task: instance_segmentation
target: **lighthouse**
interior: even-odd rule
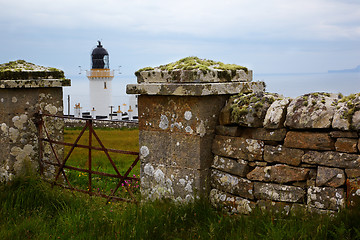
[[[110,111],[110,107],[112,103],[112,80],[114,77],[114,70],[110,70],[109,63],[109,55],[106,49],[102,45],[100,41],[98,41],[98,45],[93,50],[91,56],[91,70],[87,72],[87,77],[89,80],[90,98],[91,108],[93,112],[92,115],[97,118],[108,118]]]

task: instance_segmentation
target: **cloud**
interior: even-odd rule
[[[226,0],[220,1],[216,0],[184,0],[180,1],[168,0],[134,0],[130,1],[120,0],[105,0],[101,1],[89,0],[55,0],[51,1],[41,0],[19,0],[3,1],[2,6],[3,12],[0,17],[0,21],[4,27],[57,28],[62,29],[112,29],[116,31],[130,31],[151,34],[182,34],[200,37],[252,39],[281,39],[286,38],[290,39],[319,40],[356,39],[360,38],[360,4],[356,1],[330,0],[269,0],[265,1],[257,0]]]

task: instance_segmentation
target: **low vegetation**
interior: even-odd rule
[[[299,213],[295,215],[288,215],[266,212],[256,209],[249,215],[230,215],[220,209],[213,208],[206,199],[200,199],[188,204],[178,204],[165,200],[135,204],[120,202],[111,202],[106,205],[103,198],[89,196],[55,187],[51,188],[50,184],[43,182],[38,176],[26,176],[15,179],[12,183],[0,184],[0,233],[1,239],[125,239],[360,239],[360,208],[347,209],[335,216],[321,215],[306,213]],[[104,142],[105,146],[116,148],[112,144],[120,139],[130,137],[129,145],[120,147],[129,150],[137,150],[137,130],[112,130],[100,129],[95,131],[100,135],[105,134]],[[72,163],[81,166],[86,165],[81,159],[86,152],[79,152],[73,155]],[[65,139],[69,141],[75,137],[80,130],[68,130],[65,135]],[[84,176],[80,173],[72,175],[72,180],[77,180],[80,184]],[[98,168],[109,169],[100,164],[102,160],[95,158],[94,162]],[[86,138],[80,140],[86,142]]]
[[[250,216],[238,215],[230,215],[215,209],[205,200],[198,200],[193,203],[181,205],[166,201],[158,201],[136,205],[122,202],[104,205],[103,199],[88,196],[51,187],[35,177],[28,177],[14,180],[11,184],[0,185],[0,233],[1,239],[152,239],[360,239],[360,209],[345,210],[335,217],[321,215],[300,213],[296,216],[290,215],[273,214],[256,210]]]
[[[40,66],[27,62],[24,60],[19,60],[15,61],[11,61],[7,63],[0,64],[0,80],[14,80],[35,79],[64,79],[65,77],[63,71],[55,68]]]
[[[239,70],[244,70],[246,73],[248,70],[247,68],[239,65],[233,64],[226,64],[221,62],[213,61],[214,60],[201,59],[197,57],[187,57],[179,60],[175,62],[160,66],[155,68],[149,67],[144,68],[137,71],[136,73],[138,73],[142,71],[149,71],[157,69],[164,71],[185,70],[192,70],[197,69],[201,70],[205,72],[215,69],[222,70],[230,70],[234,71]]]

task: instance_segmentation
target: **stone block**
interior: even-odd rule
[[[358,169],[345,169],[346,177],[349,178],[356,178],[360,177],[360,168],[356,168]]]
[[[241,126],[250,127],[263,127],[264,118],[268,109],[273,102],[281,97],[277,94],[261,92],[256,92],[258,93],[254,93],[240,94],[233,97],[233,101],[231,107],[232,111],[231,112],[231,122],[237,124]]]
[[[193,169],[206,169],[210,167],[213,160],[213,156],[211,152],[212,135],[207,135],[203,137],[179,133],[172,133],[161,131],[140,131],[139,136],[140,152],[141,162],[149,162],[157,164],[162,164]]]
[[[309,169],[294,167],[282,164],[278,164],[278,165],[262,167],[256,167],[254,170],[247,174],[247,178],[250,180],[266,182],[270,182],[283,183],[293,182],[306,181],[308,177],[309,173]]]
[[[345,195],[344,190],[340,188],[322,187],[309,187],[307,193],[308,195],[307,200],[307,204],[311,207],[316,207],[314,208],[333,210],[339,210],[344,207],[345,203]]]
[[[305,154],[304,154],[302,158],[302,162],[310,164],[314,164],[319,165],[340,168],[359,168],[360,166],[360,156],[356,154],[352,154],[342,153],[330,151],[321,152],[315,151],[310,151]]]
[[[262,210],[268,212],[274,213],[289,214],[293,204],[292,203],[282,202],[276,202],[268,200],[259,200],[256,202],[256,206],[260,208]]]
[[[301,159],[304,154],[304,151],[299,149],[286,148],[281,145],[276,146],[272,146],[266,145],[264,148],[264,160],[267,162],[274,163],[272,162],[278,163],[282,163],[295,166],[299,166],[301,162]]]
[[[352,119],[351,128],[352,129],[359,131],[360,129],[360,112],[358,109],[353,115]],[[358,108],[359,110],[360,103],[359,101],[358,104]],[[360,95],[359,98],[360,100]]]
[[[9,99],[7,100],[9,109],[5,111],[14,114],[21,114],[26,112],[33,113],[37,110],[36,108],[42,100],[39,95],[39,89],[9,89],[8,96]]]
[[[136,72],[137,79],[138,83],[197,83],[201,82],[205,83],[212,82],[252,82],[252,70],[246,70],[248,71],[241,70],[237,70],[233,72],[230,70],[226,70],[214,69],[206,71],[205,72],[199,69],[186,70],[180,69],[174,69],[169,71],[157,68],[153,70],[147,70]]]
[[[358,150],[357,146],[358,142],[358,139],[344,138],[338,138],[335,143],[335,147],[336,151],[341,152],[352,153],[356,153]]]
[[[253,190],[253,183],[250,181],[246,179],[239,177],[220,171],[213,169],[211,171],[211,185],[212,187],[222,191],[236,195],[242,197],[250,199],[254,199]]]
[[[219,116],[219,124],[222,125],[231,125],[232,123],[231,116],[232,110],[232,106],[234,103],[234,98],[231,98],[227,100],[225,105],[221,110]]]
[[[320,214],[322,215],[326,215],[331,217],[335,217],[337,212],[338,211],[333,210],[329,210],[321,209],[315,207],[309,206],[307,206],[306,210],[310,213]]]
[[[218,118],[220,110],[223,107],[228,96],[213,96],[193,97],[171,96],[156,96],[140,95],[138,99],[138,104],[141,111],[139,114],[139,131],[160,131],[180,133],[184,133],[190,135],[197,135],[202,137],[208,134],[214,134],[215,128],[218,124]]]
[[[287,114],[285,122],[285,126],[295,129],[303,129],[330,128],[331,126],[336,107],[336,104],[338,99],[338,95],[325,93],[312,93],[297,97],[291,102],[287,109]]]
[[[283,98],[285,99],[280,99],[276,100],[271,104],[266,113],[263,124],[264,128],[271,129],[275,129],[282,128],[284,125],[285,120],[286,116],[286,110],[288,106],[290,103],[290,98]]]
[[[331,168],[319,166],[317,172],[316,182],[316,186],[320,187],[325,186],[337,188],[345,184],[345,175],[344,170],[336,168]]]
[[[228,126],[218,125],[217,127],[216,125],[215,133],[218,135],[231,136],[235,137],[240,135],[240,131],[241,131],[239,127],[237,126]]]
[[[304,132],[297,132],[291,131],[289,132],[288,132],[285,139],[284,144],[285,147],[294,148],[306,149],[319,150],[335,150],[335,146],[334,141],[329,135],[328,133]]]
[[[171,134],[170,150],[171,152],[170,157],[171,165],[189,168],[192,169],[201,169],[201,170],[210,168],[213,161],[213,155],[211,149],[213,139],[213,135],[207,135],[203,137],[180,134]]]
[[[231,137],[216,135],[212,146],[212,150],[215,155],[234,158],[247,160],[251,161],[256,160],[262,160],[263,156],[263,151],[264,143],[260,140],[248,139],[237,137]]]
[[[206,183],[209,179],[209,174],[208,170],[197,170],[178,167],[167,166],[163,164],[141,163],[140,173],[141,177],[141,192],[144,197],[151,200],[166,198],[172,198],[180,202],[193,200],[196,196],[200,196],[203,194],[207,195],[209,190],[206,188],[207,184]]]
[[[360,206],[360,178],[355,178],[357,179],[347,179],[346,183],[347,189],[347,205],[350,206]]]
[[[140,156],[141,162],[147,163],[160,164],[171,164],[170,152],[171,134],[155,131],[140,131],[139,136]]]
[[[242,160],[241,159],[237,160],[219,156],[215,155],[214,160],[212,167],[213,168],[235,175],[242,177],[245,177],[246,175],[249,171],[249,166],[248,161]]]
[[[253,128],[241,128],[238,136],[245,138],[260,140],[267,141],[283,141],[285,137],[287,132],[285,128],[277,129],[254,128]]]
[[[249,166],[253,168],[257,166],[264,167],[268,165],[268,164],[267,162],[259,161],[252,161],[248,162]]]
[[[246,199],[223,192],[217,189],[212,189],[210,192],[210,201],[214,207],[220,207],[225,209],[232,213],[248,214],[252,212],[252,209],[256,208],[255,207],[255,203]]]
[[[331,131],[330,134],[331,137],[334,138],[358,138],[358,134],[356,132],[342,131]]]
[[[337,109],[335,112],[334,117],[332,124],[332,128],[346,131],[353,130],[357,131],[360,130],[360,113],[359,109],[360,103],[360,95],[359,93],[357,94],[348,96],[341,99],[338,104]]]
[[[265,86],[263,82],[224,82],[222,83],[188,83],[184,84],[178,83],[169,84],[163,83],[148,83],[132,84],[128,84],[126,88],[126,94],[136,94],[158,96],[208,96],[221,95],[223,96],[236,94],[244,92],[261,92],[265,90]]]
[[[254,194],[256,199],[271,200],[275,201],[288,202],[302,202],[304,198],[305,194],[305,192],[302,188],[293,186],[289,186],[277,184],[269,183],[254,182]]]

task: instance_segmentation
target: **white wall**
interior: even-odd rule
[[[112,78],[91,78],[90,80],[89,78],[90,100],[90,108],[91,110],[94,106],[96,111],[94,115],[109,116],[110,111],[110,107],[108,107],[112,105]],[[104,84],[106,81],[106,89],[104,88]]]

